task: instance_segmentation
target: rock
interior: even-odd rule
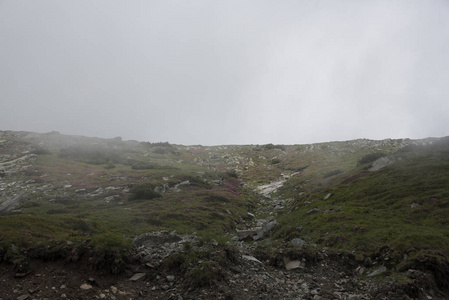
[[[0,212],[10,212],[20,207],[24,201],[26,201],[28,197],[27,196],[26,194],[18,194],[0,204]]]
[[[68,189],[72,187],[72,185],[68,184],[66,185],[65,186],[64,184],[63,189]]]
[[[324,198],[324,200],[326,200],[330,198],[330,197],[334,194],[331,193],[327,194]]]
[[[255,215],[249,212],[246,214],[252,218],[255,218]]]
[[[301,285],[301,289],[305,291],[306,292],[308,292],[309,288],[307,283],[302,283]]]
[[[104,201],[109,203],[109,202],[113,201],[117,198],[116,196],[118,195],[113,195],[115,196],[108,196],[104,198]]]
[[[175,276],[171,275],[167,275],[166,278],[168,282],[173,282],[175,280]]]
[[[274,227],[278,224],[276,220],[269,222],[264,224],[262,228],[256,230],[256,234],[253,238],[255,241],[260,240],[267,237]]]
[[[102,299],[106,298],[106,295],[102,293],[99,295],[100,299]]]
[[[372,167],[367,170],[369,171],[376,171],[381,169],[395,162],[396,160],[394,156],[388,156],[380,158],[373,162]]]
[[[262,264],[263,263],[256,258],[252,256],[246,255],[242,255],[242,258],[247,260],[255,262],[260,263]]]
[[[301,261],[297,260],[293,260],[295,261],[290,261],[285,264],[286,271],[287,270],[291,270],[299,268],[303,268],[302,267]]]
[[[295,238],[291,240],[291,244],[293,244],[295,246],[304,247],[307,243],[307,242],[300,238]]]
[[[418,206],[420,205],[416,203],[412,203],[410,207],[413,209],[414,208],[420,207]]]
[[[384,266],[382,266],[378,268],[367,275],[368,277],[372,277],[385,273],[387,270],[388,269]]]
[[[239,241],[240,240],[251,240],[252,238],[258,234],[254,229],[248,229],[246,230],[236,230],[237,236]]]
[[[110,288],[112,293],[115,295],[118,291],[118,290],[115,286],[111,286]]]
[[[138,273],[134,274],[129,280],[132,281],[136,281],[146,276],[146,273]]]
[[[86,191],[86,189],[82,188],[81,189],[77,189],[73,192],[78,193],[85,193]]]
[[[363,275],[365,271],[365,268],[360,266],[356,268],[356,273],[359,275]]]
[[[257,192],[266,197],[270,197],[270,193],[271,194],[275,192],[281,187],[283,186],[286,181],[285,179],[281,179],[281,180],[257,187],[256,192]]]
[[[310,215],[311,214],[320,212],[321,211],[317,208],[313,208],[313,209],[307,212],[307,215]]]
[[[92,286],[88,284],[85,283],[81,285],[80,288],[80,289],[84,290],[88,290],[92,288]]]
[[[25,294],[23,295],[22,295],[18,297],[17,296],[17,300],[24,300],[28,299],[31,295],[29,294]]]

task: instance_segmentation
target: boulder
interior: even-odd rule
[[[293,246],[304,247],[307,243],[307,242],[300,238],[295,238],[291,240],[291,244],[295,245]]]

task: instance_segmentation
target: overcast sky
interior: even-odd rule
[[[379,139],[390,138],[418,138],[449,135],[449,1],[398,0],[394,1],[357,0],[323,1],[315,0],[269,1],[231,0],[95,1],[36,1],[0,0],[0,130],[20,130],[40,132],[58,131],[62,133],[110,138],[118,136],[141,141],[212,145],[223,144],[263,144],[267,143],[300,144],[361,138]]]

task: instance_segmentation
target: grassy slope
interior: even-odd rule
[[[278,237],[288,240],[295,237],[305,238],[310,242],[323,246],[350,251],[362,257],[371,255],[381,249],[389,249],[389,259],[400,261],[404,255],[414,256],[436,251],[445,254],[449,253],[449,148],[446,140],[431,146],[421,147],[395,152],[396,162],[376,172],[365,171],[370,164],[358,166],[354,160],[352,168],[347,168],[345,162],[333,164],[332,168],[345,171],[329,178],[319,178],[322,172],[316,171],[315,176],[305,173],[298,176],[284,187],[283,194],[295,198],[290,212],[283,214],[279,219],[282,225],[277,233]],[[310,182],[302,185],[304,178],[321,183],[310,185]],[[332,193],[331,197],[324,201],[325,195]],[[315,213],[308,213],[315,208],[320,210]],[[306,193],[299,196],[300,190]]]
[[[286,242],[295,237],[300,237],[318,246],[353,252],[360,257],[367,257],[382,249],[388,249],[391,261],[399,262],[405,253],[411,256],[430,251],[439,251],[448,254],[449,214],[448,202],[449,190],[449,147],[446,140],[430,146],[401,150],[404,144],[399,141],[376,143],[367,140],[290,146],[261,146],[191,147],[132,142],[123,142],[119,139],[107,140],[63,136],[57,134],[28,136],[17,134],[11,139],[16,150],[44,148],[51,152],[38,154],[36,162],[26,171],[4,180],[24,181],[34,178],[41,186],[45,184],[53,186],[30,194],[21,214],[0,216],[2,244],[31,245],[70,240],[75,243],[85,243],[105,247],[127,247],[134,236],[143,232],[166,229],[184,233],[197,232],[205,238],[225,239],[226,234],[245,221],[248,208],[254,207],[256,196],[251,192],[254,187],[277,179],[283,174],[294,174],[277,194],[279,198],[291,199],[290,204],[278,217],[279,225],[273,236]],[[155,199],[131,200],[133,187],[144,184],[154,187],[166,184],[170,187],[188,179],[191,184],[180,188],[180,192],[170,191]],[[398,159],[395,163],[376,172],[367,172],[370,163],[358,165],[358,161],[370,154],[393,155]],[[90,193],[98,188],[116,187],[98,196],[88,197],[73,190],[84,188]],[[117,201],[105,202],[104,197],[118,195]],[[68,190],[61,189],[66,184],[73,185]],[[315,213],[307,214],[314,208],[320,209]],[[131,193],[124,192],[125,187],[131,188]],[[214,184],[218,180],[223,180],[221,185]],[[331,192],[331,198],[323,200]]]
[[[223,171],[218,171],[194,162],[198,150],[202,151],[203,147],[190,150],[175,151],[171,145],[99,140],[82,140],[74,145],[67,145],[67,138],[62,135],[64,148],[59,141],[46,141],[45,148],[50,153],[39,154],[33,166],[28,168],[25,174],[17,174],[7,180],[24,182],[29,179],[35,179],[39,186],[50,185],[50,187],[28,195],[29,200],[23,206],[20,213],[0,217],[0,223],[2,242],[5,247],[12,243],[25,246],[61,241],[70,241],[78,243],[88,242],[96,246],[128,246],[133,237],[144,232],[159,230],[176,230],[182,233],[196,232],[205,238],[222,239],[227,231],[231,231],[246,213],[246,205],[253,197],[243,190],[239,180]],[[134,186],[147,185],[152,188],[165,185],[172,189],[176,184],[188,180],[191,184],[180,187],[180,192],[170,191],[154,199],[132,199]],[[103,187],[104,193],[94,197],[85,195]],[[35,149],[41,139],[37,138],[27,146]],[[104,197],[118,195],[117,201],[106,202]],[[214,184],[213,180],[222,180],[220,185]],[[78,189],[87,189],[82,193],[74,193]],[[124,192],[123,188],[130,188],[130,192]],[[72,185],[64,190],[63,185]],[[17,143],[15,136],[12,140]],[[167,151],[160,151],[165,147]]]

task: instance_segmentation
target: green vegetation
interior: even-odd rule
[[[336,180],[329,182],[325,185],[310,187],[306,190],[307,194],[295,197],[292,213],[282,215],[279,220],[283,225],[277,234],[278,237],[287,240],[296,237],[302,237],[320,246],[352,252],[368,257],[372,256],[378,249],[387,248],[390,261],[398,263],[406,253],[410,257],[436,250],[445,257],[449,252],[449,188],[449,148],[435,147],[421,147],[410,152],[400,152],[395,154],[397,162],[376,172],[367,172],[356,168],[343,174]],[[374,160],[374,156],[370,154],[357,161],[357,165]],[[328,193],[332,193],[332,197],[323,200]]]
[[[171,255],[163,261],[163,266],[167,269],[173,272],[178,272],[182,277],[187,278],[192,286],[195,287],[212,286],[215,282],[223,279],[228,271],[228,267],[237,260],[238,250],[232,246],[225,244],[219,244],[213,248],[198,248],[198,244],[193,247],[189,244],[187,244],[182,252],[175,253]]]
[[[21,257],[19,249],[33,252],[48,246],[49,257],[62,257],[74,249],[89,249],[106,259],[98,260],[98,266],[113,259],[125,264],[125,252],[129,250],[134,237],[144,232],[164,230],[176,230],[181,234],[194,232],[204,241],[219,240],[220,247],[203,252],[192,246],[181,253],[172,255],[164,264],[167,269],[175,270],[190,278],[196,286],[209,285],[224,274],[226,263],[232,260],[233,250],[223,245],[234,231],[249,222],[247,213],[256,211],[259,197],[254,191],[255,187],[284,178],[288,180],[271,197],[286,200],[285,208],[276,217],[278,223],[272,235],[271,245],[282,245],[297,237],[304,239],[311,245],[307,255],[312,255],[313,250],[326,247],[332,251],[352,253],[360,261],[387,258],[384,262],[402,270],[425,258],[435,261],[444,270],[449,252],[449,139],[429,140],[419,145],[406,140],[378,142],[364,140],[307,145],[219,146],[213,147],[172,145],[167,143],[142,143],[117,139],[106,140],[64,136],[54,133],[27,139],[18,134],[1,137],[9,142],[1,154],[21,153],[25,151],[36,155],[21,172],[7,174],[2,172],[1,179],[5,192],[2,200],[24,190],[28,194],[19,211],[5,213],[0,216],[0,250],[4,260],[11,261]],[[393,156],[395,162],[375,172],[366,171],[375,160],[385,156]],[[215,255],[222,260],[213,260],[211,255]]]

